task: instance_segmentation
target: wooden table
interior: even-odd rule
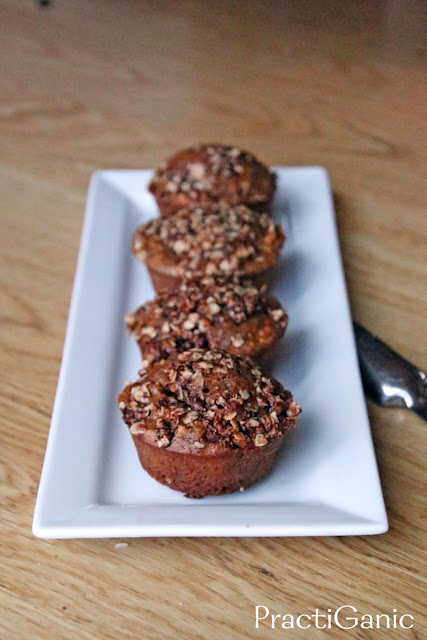
[[[427,366],[425,347],[426,295],[425,133],[426,69],[423,47],[427,6],[422,2],[214,2],[59,1],[41,10],[34,2],[0,0],[0,73],[1,311],[1,461],[2,547],[0,636],[9,639],[176,639],[305,638],[387,638],[423,638],[427,628],[422,607],[425,572],[426,424],[409,412],[384,410],[368,404],[391,530],[383,536],[310,539],[131,539],[127,547],[115,548],[116,540],[42,541],[31,536],[31,524],[58,375],[89,176],[98,167],[152,167],[173,150],[198,140],[232,141],[252,150],[269,164],[324,164],[331,173],[348,285],[355,317],[420,366]],[[286,631],[265,626],[255,629],[255,605],[267,605],[273,613],[308,614],[349,603],[363,613],[409,613],[416,618],[412,631],[316,629]]]

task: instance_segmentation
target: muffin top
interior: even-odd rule
[[[175,355],[166,361],[159,361],[140,371],[140,379],[125,388],[119,397],[119,408],[133,436],[143,438],[146,443],[176,451],[206,455],[214,455],[231,449],[263,447],[292,428],[301,409],[293,400],[291,393],[283,388],[277,381],[266,378],[254,364],[224,351],[217,350],[192,349]]]
[[[160,203],[167,204],[169,213],[195,203],[199,204],[223,201],[230,205],[242,203],[249,205],[258,205],[271,200],[275,190],[275,175],[263,164],[250,153],[236,147],[218,144],[200,144],[177,153],[161,164],[150,184],[149,189]]]
[[[221,277],[205,276],[202,280],[192,279],[185,280],[171,293],[164,291],[158,294],[156,298],[125,317],[129,332],[133,334],[140,346],[145,363],[168,358],[172,354],[195,347],[223,349],[240,356],[253,357],[275,343],[283,334],[287,325],[288,317],[275,297],[267,294],[266,284],[258,290],[251,281],[240,281]]]
[[[184,209],[166,218],[156,218],[137,228],[132,239],[132,251],[138,259],[146,262],[148,266],[159,272],[182,278],[194,275],[231,275],[251,275],[259,273],[273,266],[277,260],[279,251],[285,239],[282,229],[264,212],[261,216],[242,204],[231,208],[219,205],[204,208]]]

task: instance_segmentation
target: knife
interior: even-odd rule
[[[398,354],[387,345],[359,324],[354,322],[354,329],[363,384],[366,393],[380,406],[396,408],[406,408],[412,410],[427,422],[427,374]]]

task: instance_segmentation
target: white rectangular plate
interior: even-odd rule
[[[33,534],[44,538],[160,536],[276,536],[377,534],[386,531],[388,527],[361,383],[336,229],[330,188],[326,170],[316,167],[278,169],[278,191],[275,203],[275,215],[288,233],[272,288],[289,313],[290,321],[287,333],[276,351],[272,374],[291,390],[304,411],[269,478],[243,493],[192,501],[151,479],[140,466],[132,440],[117,408],[117,396],[127,378],[135,379],[140,361],[136,342],[126,337],[123,316],[154,295],[145,266],[138,262],[130,253],[130,239],[136,225],[156,215],[156,205],[146,188],[151,171],[104,171],[94,174],[91,182],[61,370],[33,524]]]

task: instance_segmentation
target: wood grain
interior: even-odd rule
[[[254,627],[254,606],[262,603],[275,612],[298,614],[350,604],[367,613],[391,612],[393,608],[416,617],[413,631],[347,631],[350,638],[422,638],[427,632],[425,613],[426,424],[412,414],[368,406],[390,522],[390,531],[384,536],[310,539],[140,539],[116,550],[114,540],[40,541],[31,535],[31,523],[59,369],[89,175],[98,167],[151,167],[173,150],[197,140],[229,140],[250,149],[270,164],[324,164],[330,171],[335,192],[341,244],[354,316],[419,365],[427,367],[425,333],[426,311],[426,64],[425,59],[426,5],[422,1],[346,2],[179,2],[57,2],[42,10],[34,2],[0,0],[0,191],[2,195],[0,276],[1,422],[1,550],[0,633],[3,638],[42,639],[235,639],[284,637],[286,631]],[[290,638],[342,638],[342,630],[288,631]]]

